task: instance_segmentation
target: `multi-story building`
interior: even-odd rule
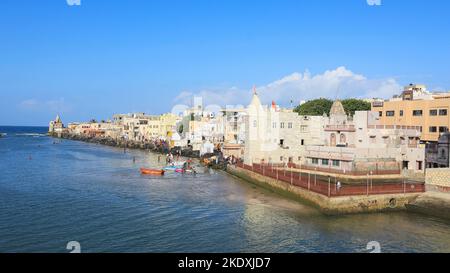
[[[242,158],[244,154],[245,142],[245,118],[247,114],[245,109],[237,109],[227,108],[222,110],[218,118],[220,123],[218,135],[221,136],[218,141],[223,145],[222,149],[224,156],[233,156],[238,158]]]
[[[172,135],[173,133],[176,129],[176,125],[179,120],[180,122],[180,118],[176,115],[171,113],[167,113],[160,116],[160,121],[159,128],[160,130],[159,135],[164,138],[169,139]]]
[[[147,115],[144,113],[133,113],[135,114],[119,115],[114,115],[114,121],[123,126],[123,136],[125,139],[137,141],[148,141],[152,139],[158,138],[160,135],[160,116],[154,115]]]
[[[206,111],[203,107],[202,100],[199,96],[194,99],[194,104],[192,108],[187,109],[183,112],[183,116],[181,120],[177,125],[177,131],[181,133],[179,134],[187,146],[191,146],[193,150],[200,151],[202,145],[207,141],[214,143],[216,143],[223,138],[223,134],[220,129],[221,125],[220,121],[212,111]]]
[[[438,142],[440,135],[448,131],[450,127],[450,93],[429,93],[424,85],[410,85],[405,87],[401,95],[386,101],[374,101],[372,104],[372,111],[378,112],[380,117],[380,124],[388,126],[419,126],[421,133],[421,141],[426,142]]]
[[[303,117],[289,109],[282,109],[273,102],[271,106],[263,106],[256,92],[255,92],[251,102],[247,109],[245,134],[246,136],[245,141],[244,162],[248,164],[265,162],[275,164],[300,163],[304,160],[302,156],[304,148],[308,143],[316,143],[317,139],[320,139],[321,129],[321,117]]]
[[[336,101],[333,105],[330,112],[330,116],[326,121],[324,128],[325,136],[321,145],[311,145],[306,147],[306,167],[310,167],[327,171],[356,172],[361,173],[375,171],[381,173],[384,171],[409,170],[415,172],[423,172],[424,168],[425,152],[424,148],[420,146],[420,128],[416,126],[386,125],[381,125],[378,112],[362,111],[357,111],[353,117],[347,116],[340,101]]]
[[[70,123],[68,126],[68,131],[75,134],[79,135],[83,135],[95,137],[108,137],[113,139],[117,139],[122,136],[123,126],[110,122],[87,122],[83,123]]]

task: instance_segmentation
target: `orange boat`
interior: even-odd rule
[[[141,168],[141,170],[140,168],[141,174],[146,175],[160,175],[158,176],[164,175],[165,171],[164,170],[160,170],[152,169]]]

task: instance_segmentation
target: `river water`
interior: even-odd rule
[[[140,176],[139,167],[161,167],[156,154],[138,150],[124,152],[122,149],[66,140],[57,140],[44,136],[46,128],[26,127],[0,127],[0,132],[8,134],[0,140],[0,252],[68,252],[65,247],[70,240],[80,242],[82,252],[329,252],[367,252],[366,247],[369,241],[380,242],[382,252],[450,252],[450,222],[437,218],[403,212],[325,217],[314,208],[285,198],[219,172],[207,172],[196,175],[167,174],[163,177],[152,177]]]

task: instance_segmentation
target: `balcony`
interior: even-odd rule
[[[355,132],[356,130],[354,125],[326,125],[325,127],[325,131],[334,131],[351,132]]]

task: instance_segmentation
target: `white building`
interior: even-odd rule
[[[263,106],[256,92],[255,92],[251,102],[247,109],[247,115],[246,117],[244,162],[248,164],[265,162],[266,163],[300,163],[305,160],[302,156],[305,146],[318,143],[322,138],[323,132],[322,128],[323,124],[323,117],[307,117],[301,116],[297,113],[287,109],[282,109],[273,102],[271,106]]]

